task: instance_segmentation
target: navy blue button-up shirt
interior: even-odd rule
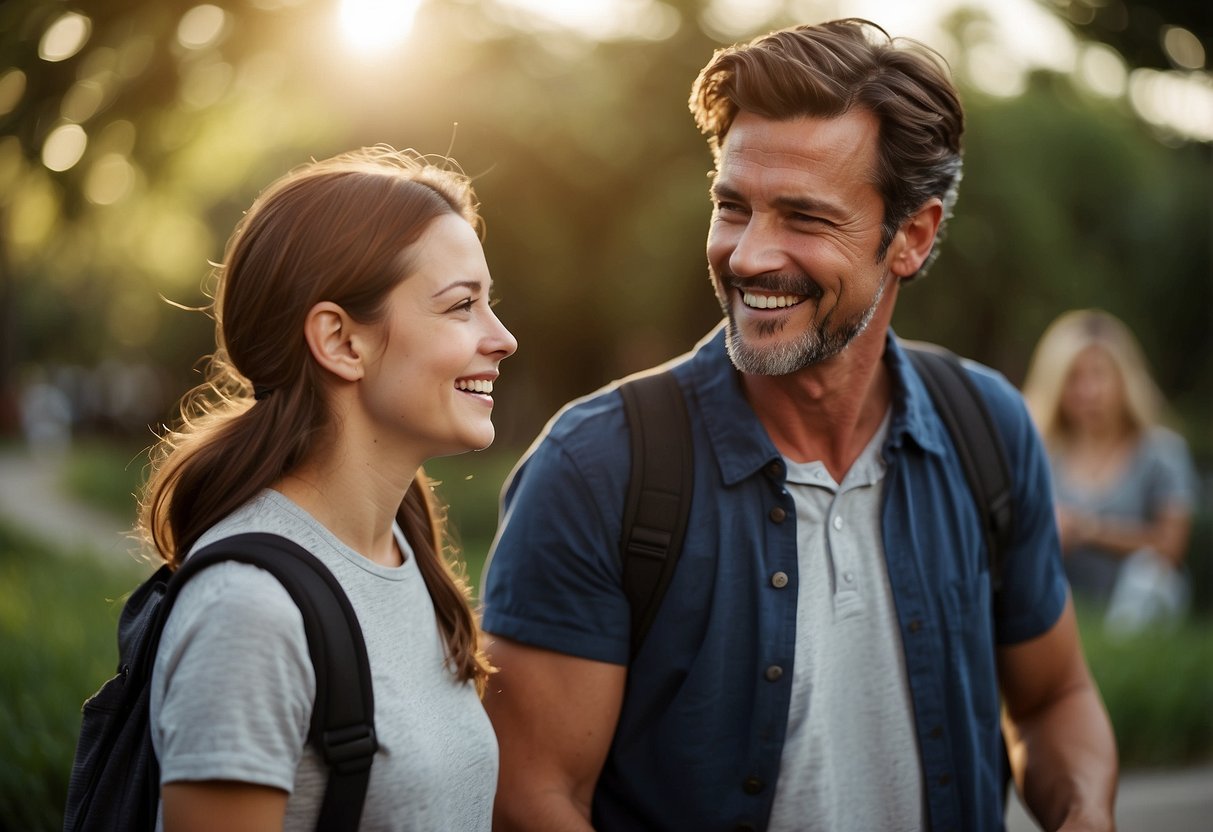
[[[719,328],[673,366],[690,407],[695,455],[693,502],[683,554],[661,608],[629,674],[620,721],[594,797],[593,820],[598,830],[718,830],[766,827],[778,775],[790,700],[797,616],[797,543],[795,506],[785,487],[782,458],[746,401]],[[893,414],[884,454],[883,540],[913,703],[931,829],[996,830],[1003,829],[1003,766],[994,647],[1038,637],[1058,620],[1066,600],[1047,461],[1016,389],[994,371],[968,364],[1007,446],[1013,482],[1015,528],[995,608],[978,512],[952,443],[920,380],[891,334],[884,357],[894,380]],[[484,629],[526,644],[603,662],[628,663],[630,612],[622,587],[619,539],[629,469],[628,434],[620,394],[612,387],[563,408],[522,461],[504,493],[501,531],[486,571]]]

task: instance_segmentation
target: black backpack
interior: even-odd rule
[[[680,556],[690,511],[693,468],[690,424],[684,397],[673,374],[667,371],[634,378],[620,386],[631,437],[631,472],[626,496],[621,537],[624,588],[631,607],[631,654],[634,658],[652,625]],[[922,379],[956,447],[970,489],[984,523],[983,528],[993,589],[1000,589],[1003,561],[1012,526],[1011,480],[1003,441],[981,396],[956,355],[935,345],[901,342]]]
[[[75,754],[65,813],[65,831],[154,829],[160,792],[159,768],[151,742],[149,708],[151,674],[163,626],[180,589],[191,576],[216,563],[234,561],[255,565],[273,574],[288,591],[301,611],[316,678],[316,696],[308,738],[329,766],[329,778],[317,825],[319,830],[352,830],[358,827],[377,742],[373,722],[374,707],[370,669],[361,629],[349,600],[331,572],[311,554],[293,542],[274,534],[246,533],[221,540],[194,553],[175,573],[165,564],[132,593],[119,619],[119,672],[84,704],[82,727]]]

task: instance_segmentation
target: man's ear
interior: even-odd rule
[[[357,334],[358,326],[340,306],[330,301],[322,301],[313,306],[305,318],[304,327],[305,340],[314,359],[322,368],[345,381],[355,381],[362,378],[365,373],[361,340]]]
[[[943,217],[943,207],[940,198],[931,198],[919,210],[902,224],[889,248],[889,267],[894,274],[902,278],[909,277],[918,272],[930,253]]]

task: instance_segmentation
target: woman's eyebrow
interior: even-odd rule
[[[454,281],[436,292],[433,297],[438,297],[456,288],[463,288],[475,292],[480,292],[484,285],[479,281],[470,280]]]

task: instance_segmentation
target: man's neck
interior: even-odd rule
[[[889,317],[878,314],[868,327],[837,356],[793,374],[781,376],[742,375],[742,385],[748,400],[775,445],[785,457],[798,462],[821,461],[839,483],[879,428],[891,402],[892,379],[883,361]]]

